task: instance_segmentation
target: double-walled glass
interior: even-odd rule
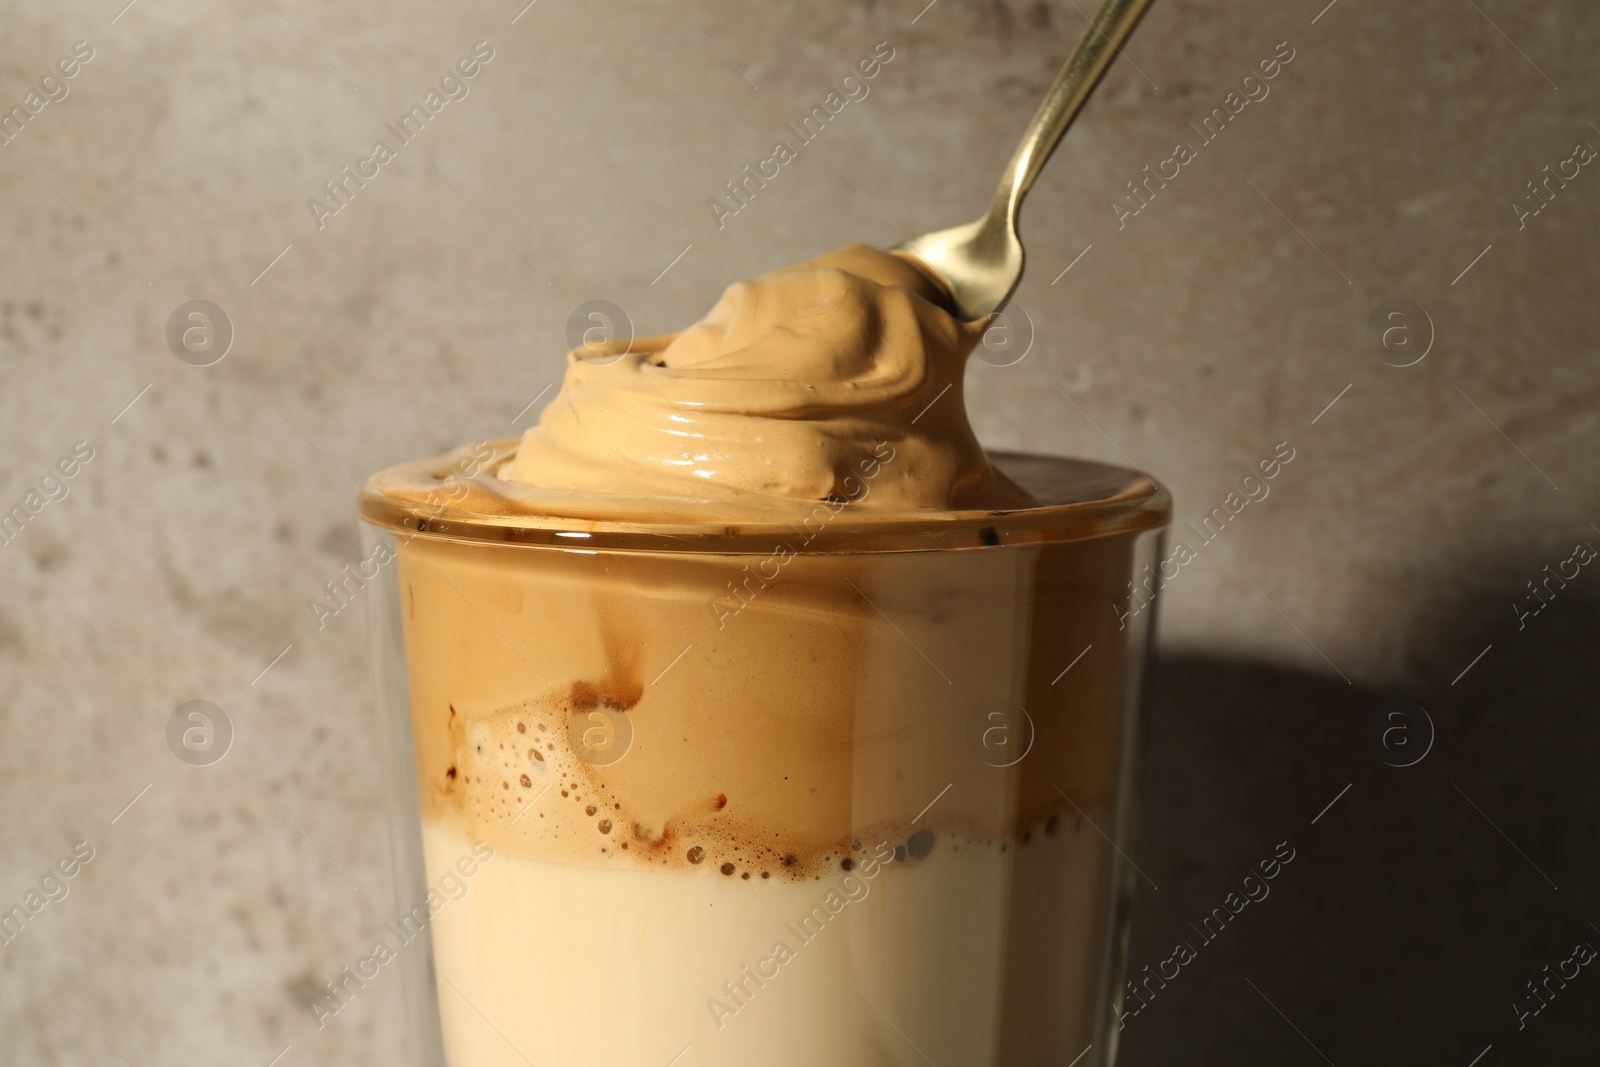
[[[362,493],[370,549],[388,560],[375,602],[374,644],[391,779],[400,903],[390,937],[406,971],[417,1062],[428,1067],[511,1067],[528,1064],[885,1067],[928,1063],[1005,1067],[1110,1064],[1133,874],[1128,864],[1158,541],[1169,512],[1166,491],[1130,471],[1073,461],[999,455],[996,462],[1048,504],[1021,512],[887,519],[827,501],[796,522],[750,525],[578,521],[518,513],[515,491],[455,457],[379,475]],[[513,445],[495,445],[486,470]]]

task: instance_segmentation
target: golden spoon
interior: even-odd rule
[[[1024,266],[1024,251],[1017,227],[1020,204],[1067,129],[1152,0],[1105,0],[1090,28],[1056,78],[1016,150],[1004,174],[995,201],[986,215],[973,222],[924,235],[889,250],[912,260],[950,291],[955,310],[963,319],[974,320],[998,311],[1009,299],[1019,282]]]

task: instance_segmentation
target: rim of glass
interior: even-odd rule
[[[487,474],[515,453],[518,438],[486,443],[493,453],[470,476],[462,472],[463,448],[432,459],[399,465],[374,474],[360,489],[358,504],[361,520],[413,539],[555,547],[560,549],[716,553],[768,552],[800,539],[808,552],[839,553],[938,551],[1067,542],[1161,529],[1171,521],[1171,499],[1168,489],[1142,472],[1088,460],[1001,451],[988,454],[997,467],[1049,502],[1028,509],[949,511],[923,514],[867,511],[818,501],[809,513],[757,521],[675,518],[652,521],[584,518],[540,512],[518,502],[525,489]],[[440,503],[441,486],[448,484],[462,499]]]

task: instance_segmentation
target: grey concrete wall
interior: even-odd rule
[[[18,1064],[201,1062],[323,1064],[395,1062],[402,1045],[399,982],[386,975],[320,1032],[306,1003],[319,983],[366,952],[392,907],[363,616],[351,609],[315,628],[304,602],[358,554],[350,483],[379,466],[527,425],[519,411],[560,374],[568,314],[588,298],[617,301],[644,333],[673,329],[701,312],[728,281],[858,240],[882,244],[977,214],[1027,117],[1085,22],[1071,0],[745,5],[719,0],[355,5],[66,1],[4,5],[0,105],[18,104],[80,39],[94,52],[0,151],[1,506],[18,503],[82,440],[94,454],[0,553],[0,907],[10,907],[81,840],[94,856],[0,954],[0,1059]],[[1127,1023],[1124,1063],[1412,1063],[1543,1063],[1595,1039],[1582,977],[1518,1029],[1513,999],[1596,930],[1594,621],[1600,578],[1584,567],[1536,617],[1525,585],[1600,537],[1596,484],[1599,169],[1562,162],[1600,140],[1595,11],[1583,3],[1160,0],[1034,190],[1024,215],[1031,267],[1016,300],[1036,331],[1029,355],[1012,366],[973,365],[968,380],[975,422],[988,444],[1138,463],[1172,486],[1181,523],[1221,506],[1242,471],[1289,441],[1296,459],[1174,578],[1166,594],[1133,964],[1157,966],[1280,840],[1298,849],[1280,880]],[[860,100],[720,230],[705,203],[883,40],[895,54]],[[321,227],[305,205],[481,39],[495,54],[457,99]],[[1283,41],[1294,59],[1133,216],[1112,206],[1146,165],[1155,167]],[[201,769],[174,760],[164,731],[175,706],[199,697],[225,708],[237,733],[227,759]],[[235,335],[223,361],[200,369],[176,359],[164,336],[174,309],[196,298],[224,308]],[[1365,336],[1375,311],[1400,299],[1424,309],[1405,324],[1426,358],[1397,368]],[[1408,712],[1416,764],[1370,740],[1371,722],[1396,698],[1428,709]],[[1579,171],[1533,216],[1526,184],[1546,166]]]

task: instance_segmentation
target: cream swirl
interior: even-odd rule
[[[941,289],[901,257],[857,244],[828,255],[732,285],[704,318],[680,333],[640,339],[607,350],[572,353],[561,391],[498,472],[499,478],[537,491],[583,495],[604,511],[608,498],[626,512],[645,499],[724,512],[791,510],[829,500],[885,511],[1001,510],[1035,505],[1035,499],[992,466],[966,419],[962,382],[966,358],[982,334],[983,322],[962,323],[940,306]]]

